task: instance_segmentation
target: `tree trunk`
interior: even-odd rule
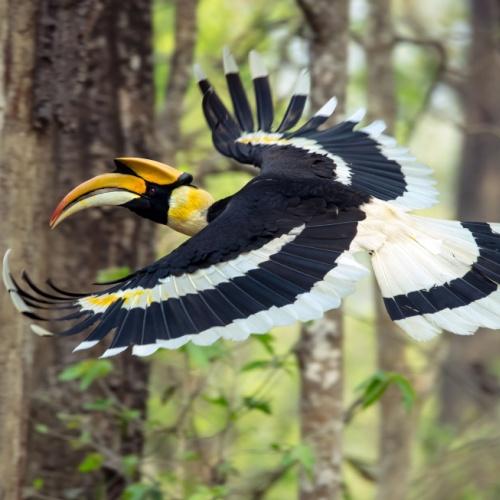
[[[194,53],[196,43],[197,27],[196,16],[198,0],[176,0],[175,37],[175,45],[169,67],[169,78],[167,83],[165,108],[162,114],[162,124],[165,130],[162,136],[162,149],[168,161],[173,161],[180,139],[184,99],[191,79]]]
[[[13,250],[13,264],[23,264],[35,270],[35,278],[43,271],[45,256],[44,233],[40,211],[41,195],[47,183],[43,175],[43,165],[46,160],[46,139],[33,128],[31,121],[33,63],[34,59],[35,7],[30,0],[0,0],[0,106],[0,184],[1,188],[0,205],[0,233],[2,237],[1,254],[10,246]],[[26,434],[29,404],[29,384],[33,355],[33,338],[23,317],[13,308],[7,293],[1,292],[0,298],[0,365],[2,372],[0,379],[0,500],[14,500],[22,498],[22,486],[27,459],[26,448]]]
[[[394,133],[397,104],[393,63],[393,30],[391,12],[391,0],[371,0],[369,4],[368,17],[368,26],[366,39],[368,112],[370,120],[384,119],[388,128],[388,133]],[[377,500],[402,500],[405,496],[409,477],[412,422],[410,416],[403,406],[399,389],[390,386],[380,401],[378,459]],[[409,369],[406,360],[405,340],[402,332],[390,319],[382,301],[378,285],[374,283],[374,293],[376,301],[376,324],[378,368],[384,371],[401,373],[408,377]]]
[[[497,0],[475,0],[470,2],[472,37],[469,53],[469,67],[463,104],[465,112],[465,132],[459,182],[458,203],[458,218],[465,220],[485,220],[494,222],[500,220],[500,199],[498,192],[500,173],[498,162],[500,155],[500,136],[497,131],[500,120],[500,101],[497,96],[500,85],[500,6]],[[495,376],[491,366],[500,348],[500,338],[486,331],[481,331],[470,337],[449,336],[449,351],[441,369],[441,421],[446,424],[455,425],[480,412],[484,416],[498,402],[500,383]]]
[[[118,156],[152,156],[152,135],[154,104],[151,39],[151,6],[149,0],[117,1],[84,0],[78,3],[40,0],[37,5],[32,116],[37,133],[47,138],[47,161],[40,161],[39,179],[49,179],[51,185],[43,192],[47,200],[41,211],[45,220],[50,209],[68,190],[89,177],[112,169],[112,158]],[[102,392],[92,387],[83,393],[58,381],[57,374],[68,364],[95,356],[101,350],[71,354],[76,340],[64,338],[37,342],[32,424],[45,424],[50,431],[46,436],[31,430],[29,451],[30,467],[27,484],[37,477],[44,480],[42,494],[59,499],[69,490],[80,498],[94,498],[104,482],[108,498],[119,498],[127,481],[121,469],[120,457],[127,454],[141,455],[144,437],[139,426],[120,426],[112,417],[91,423],[92,443],[102,446],[109,452],[104,467],[94,474],[81,474],[76,470],[84,451],[74,451],[66,440],[53,437],[73,434],[57,416],[60,412],[83,414],[82,404],[104,396]],[[123,209],[84,212],[62,224],[52,235],[45,237],[52,251],[47,264],[55,281],[68,288],[85,289],[93,282],[99,269],[126,265],[135,269],[154,258],[154,225],[133,216]],[[145,416],[149,365],[135,357],[123,354],[113,360],[114,370],[106,388],[124,405]]]
[[[311,478],[303,474],[300,483],[300,499],[305,500],[334,500],[341,497],[342,478],[341,474],[342,460],[343,403],[343,360],[342,345],[343,335],[341,310],[329,311],[322,319],[317,321],[311,326],[303,326],[297,352],[299,363],[301,383],[300,407],[302,440],[311,447],[315,457],[314,471]],[[338,113],[342,114],[345,101],[347,76],[347,53],[349,38],[349,0],[298,0],[310,32],[310,67],[312,78],[312,105],[316,110],[335,94],[339,101]]]

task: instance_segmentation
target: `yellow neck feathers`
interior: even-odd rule
[[[207,213],[208,209],[214,202],[212,196],[207,192],[201,189],[190,186],[182,186],[173,190],[169,200],[168,222],[168,226],[179,232],[192,236],[204,228],[207,224]]]

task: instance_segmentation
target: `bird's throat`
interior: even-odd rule
[[[191,186],[181,186],[172,192],[169,202],[168,220],[167,225],[177,231],[191,236],[202,230],[208,223],[207,218],[208,210],[214,202],[213,198],[207,191]]]

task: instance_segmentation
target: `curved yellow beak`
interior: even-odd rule
[[[87,208],[108,205],[122,205],[146,193],[148,182],[164,185],[172,184],[178,181],[182,172],[170,166],[151,160],[140,158],[117,158],[115,162],[117,166],[117,172],[99,175],[82,183],[67,194],[58,204],[51,216],[49,224],[52,229],[71,215]],[[104,192],[100,190],[113,190]]]

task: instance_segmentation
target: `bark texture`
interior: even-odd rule
[[[165,108],[162,114],[162,123],[164,130],[162,137],[162,149],[167,161],[171,161],[174,157],[179,144],[184,100],[191,78],[197,31],[197,24],[196,15],[198,0],[176,0],[175,38],[174,49],[170,62],[169,69],[170,75],[167,83]]]
[[[43,267],[45,251],[39,203],[46,183],[43,174],[44,153],[46,146],[46,139],[31,126],[32,75],[34,58],[35,8],[30,0],[0,0],[0,100],[0,213],[1,255],[10,247],[13,251],[13,264],[23,264],[35,270],[35,278]],[[26,449],[26,431],[28,418],[30,373],[33,360],[33,338],[23,318],[13,307],[7,294],[3,290],[0,296],[0,364],[2,372],[0,379],[0,500],[14,500],[22,498],[22,486],[27,458]],[[34,247],[33,240],[41,243]]]
[[[312,479],[303,474],[300,483],[300,499],[305,500],[334,500],[341,497],[342,481],[341,469],[342,465],[343,390],[342,316],[340,310],[329,312],[311,326],[303,326],[297,352],[300,370],[301,386],[300,407],[302,440],[310,446],[315,456],[315,463]],[[308,26],[310,49],[310,68],[312,79],[312,98],[313,108],[318,108],[334,95],[339,99],[338,114],[342,114],[345,102],[347,75],[347,55],[349,32],[348,0],[298,0]]]
[[[465,131],[459,181],[458,202],[458,217],[463,220],[483,220],[495,222],[500,220],[500,199],[498,192],[500,173],[498,162],[500,155],[500,135],[498,125],[500,121],[500,101],[497,96],[500,85],[500,6],[497,0],[476,0],[469,2],[472,36],[469,52],[469,65],[464,97]],[[446,424],[456,425],[478,414],[486,415],[497,404],[500,392],[500,382],[491,367],[500,349],[500,339],[486,331],[480,331],[473,336],[465,338],[454,336],[448,337],[449,351],[441,369],[441,421]]]
[[[349,0],[297,0],[305,19],[310,42],[309,46],[311,63],[310,67],[312,82],[312,100],[314,108],[320,106],[334,95],[338,98],[339,104],[336,112],[341,114],[345,102],[347,86],[347,64],[349,36]]]
[[[368,112],[370,120],[382,119],[387,123],[388,133],[394,133],[397,105],[393,59],[393,29],[391,13],[392,0],[370,0],[368,13],[366,41]],[[399,389],[390,386],[380,401],[379,426],[377,493],[377,500],[401,500],[405,497],[409,479],[412,425],[411,417],[403,406]],[[406,354],[404,334],[389,318],[383,303],[378,285],[374,283],[374,290],[376,305],[377,365],[380,370],[400,373],[408,377],[409,369],[406,360]]]
[[[119,156],[154,156],[152,141],[154,98],[152,73],[151,26],[150,0],[117,1],[85,0],[78,3],[40,0],[36,4],[36,46],[34,63],[32,120],[37,133],[46,138],[46,160],[40,162],[39,179],[49,179],[50,185],[43,193],[47,201],[41,211],[44,219],[51,213],[48,204],[53,206],[68,190],[89,177],[112,169],[111,158]],[[58,380],[57,375],[68,364],[94,356],[100,351],[71,354],[75,340],[62,338],[37,342],[32,423],[45,425],[51,431],[47,434],[30,432],[28,485],[36,478],[44,478],[43,495],[59,499],[69,492],[79,498],[96,498],[98,488],[105,489],[108,498],[119,498],[126,483],[120,457],[127,454],[141,455],[144,437],[139,426],[121,426],[113,419],[92,419],[82,408],[82,403],[103,397],[103,390],[124,405],[145,415],[149,366],[138,358],[125,354],[113,360],[114,370],[110,382],[99,390],[92,387],[83,394]],[[45,238],[52,251],[46,263],[55,282],[69,289],[85,290],[95,280],[98,269],[125,265],[136,269],[154,258],[154,226],[121,209],[82,212]],[[80,413],[92,436],[91,450],[74,451],[65,437],[73,433],[60,417],[61,413]],[[94,445],[105,451],[105,467],[95,474],[80,474],[76,468],[84,453],[91,451]]]

